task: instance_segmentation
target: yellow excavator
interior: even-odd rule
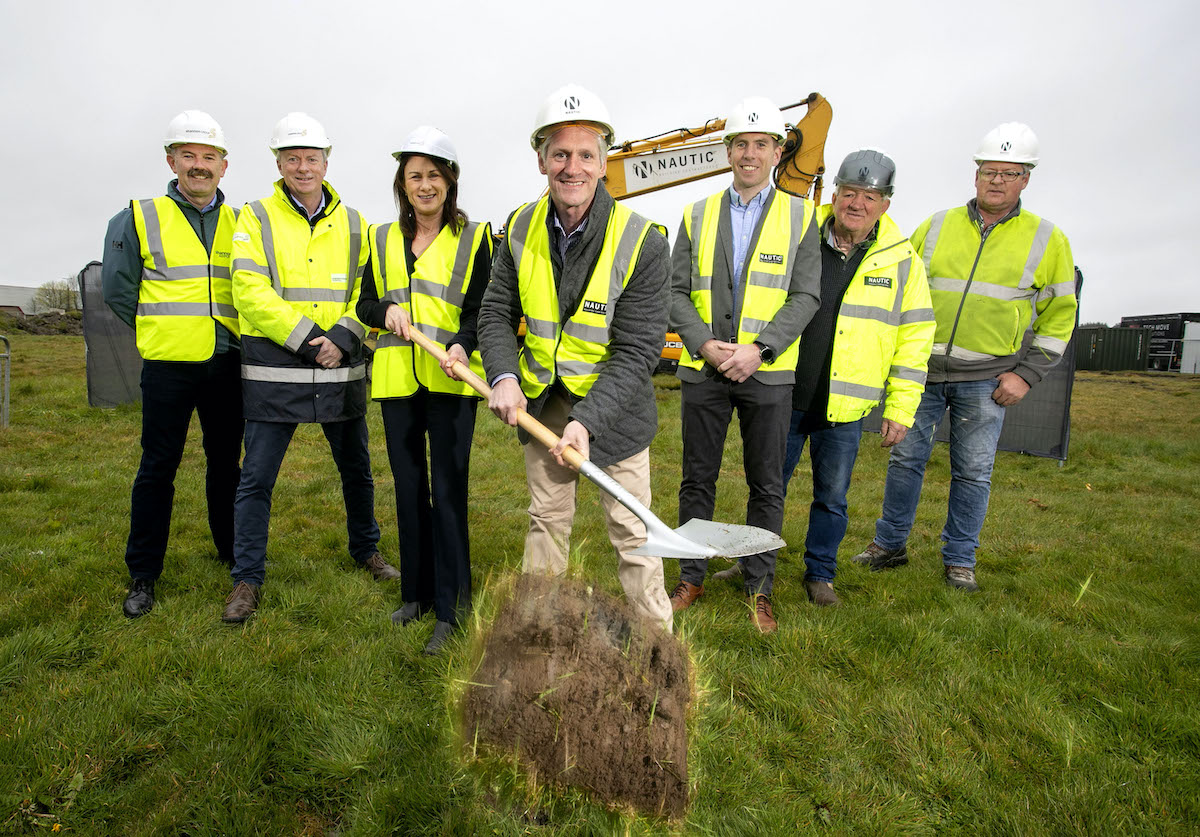
[[[731,171],[721,134],[725,125],[725,119],[715,118],[696,128],[684,128],[615,145],[608,153],[606,185],[611,195],[618,200],[646,194]],[[822,177],[825,171],[823,152],[832,117],[832,107],[820,93],[813,92],[805,100],[781,108],[786,118],[789,111],[805,106],[806,110],[795,124],[788,123],[788,133],[781,160],[774,173],[774,184],[783,191],[801,197],[810,197],[819,205],[822,191]],[[658,368],[658,372],[672,372],[677,365],[684,345],[676,333],[667,332]]]

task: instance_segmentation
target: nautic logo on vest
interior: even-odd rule
[[[607,310],[607,303],[590,300],[584,300],[582,307],[582,312],[587,313],[606,314]]]
[[[783,256],[779,254],[761,253],[759,257],[760,262],[783,265]]]
[[[891,277],[883,276],[864,276],[864,284],[870,286],[875,286],[887,288],[892,288],[892,281]]]

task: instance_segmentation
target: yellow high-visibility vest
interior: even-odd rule
[[[238,337],[239,325],[233,300],[230,273],[231,245],[237,214],[232,208],[222,204],[217,211],[217,226],[210,254],[175,200],[165,195],[156,198],[131,202],[143,263],[136,315],[136,343],[142,357],[149,360],[202,361],[212,357],[216,344],[214,320]]]
[[[811,201],[776,190],[764,217],[755,249],[746,256],[742,279],[744,290],[742,306],[737,328],[737,343],[752,344],[770,323],[787,298],[790,286],[793,261],[799,242],[812,220],[815,210]],[[684,230],[692,244],[691,287],[690,298],[702,320],[713,330],[712,291],[713,268],[722,202],[729,200],[727,190],[690,205],[684,212]],[[756,377],[793,374],[799,357],[799,339],[786,347],[775,347],[776,357],[756,373]],[[680,366],[701,370],[705,360],[685,354],[680,359]]]
[[[588,223],[606,222],[602,248],[579,305],[564,324],[559,322],[559,302],[554,280],[547,221],[549,196],[517,209],[505,240],[517,270],[519,296],[528,329],[518,362],[522,390],[529,400],[538,397],[557,377],[573,395],[585,397],[611,353],[609,348],[610,328],[618,298],[630,280],[649,230],[659,227],[616,202],[607,219],[592,217]]]
[[[409,275],[403,235],[397,222],[372,227],[370,236],[371,260],[376,276],[380,300],[403,306],[414,326],[443,349],[458,331],[463,304],[474,269],[476,255],[482,242],[491,251],[491,227],[485,223],[468,223],[456,236],[450,225],[444,225],[434,240],[415,262],[413,274]],[[469,385],[452,379],[443,373],[436,358],[390,331],[381,330],[373,362],[372,395],[374,399],[395,398],[413,395],[421,385],[432,391],[471,397],[476,393]],[[481,378],[484,374],[479,352],[475,350],[470,357],[470,366]]]

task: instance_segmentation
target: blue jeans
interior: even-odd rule
[[[821,415],[794,410],[791,417],[783,471],[785,490],[801,457],[805,441],[809,440],[813,477],[813,499],[810,506],[804,558],[806,568],[804,579],[831,582],[836,574],[836,556],[848,526],[847,495],[862,433],[862,421],[830,425]]]
[[[261,586],[265,578],[266,554],[273,489],[285,454],[297,426],[293,423],[247,420],[245,431],[245,455],[235,502],[234,567],[231,572],[234,583],[244,581]],[[341,478],[351,556],[361,566],[377,549],[380,532],[374,516],[374,483],[369,460],[367,428],[365,417],[343,421],[321,423]]]
[[[946,410],[950,411],[950,446],[951,482],[946,522],[942,533],[944,565],[973,568],[990,493],[990,480],[997,446],[1006,411],[990,398],[999,381],[993,378],[979,381],[927,384],[912,427],[903,441],[893,447],[889,460],[882,514],[876,525],[875,543],[888,550],[905,546],[915,518],[926,465],[932,451],[937,427]]]

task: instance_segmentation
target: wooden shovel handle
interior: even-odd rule
[[[548,449],[553,449],[560,441],[560,437],[523,409],[518,409],[518,424]],[[492,392],[491,387],[465,364],[460,361],[455,361],[452,368],[471,388],[488,399]],[[411,341],[419,347],[441,361],[445,360],[448,356],[447,352],[423,334],[413,323],[409,328]],[[563,459],[578,471],[586,460],[575,448],[568,445],[563,452]]]

